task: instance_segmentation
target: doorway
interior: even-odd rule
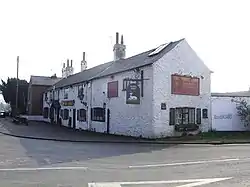
[[[59,114],[60,109],[58,107],[56,110],[56,116],[57,117],[56,120],[57,118],[56,122],[58,126],[59,124],[60,117]]]
[[[76,109],[73,109],[73,127],[75,130],[76,126]]]
[[[110,129],[110,109],[107,109],[107,130],[106,130],[109,135]]]

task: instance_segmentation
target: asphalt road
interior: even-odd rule
[[[250,186],[250,145],[207,146],[189,145],[177,145],[173,146],[153,145],[110,144],[88,143],[72,143],[22,139],[1,135],[0,136],[0,186],[9,187],[31,187],[35,186],[44,187],[52,186],[71,187],[80,187],[89,186],[96,187],[100,186],[123,187],[134,187],[151,186],[158,187],[162,186],[175,187],[190,187],[199,185],[207,187],[212,186],[224,186],[231,187]],[[98,183],[109,182],[102,184]]]

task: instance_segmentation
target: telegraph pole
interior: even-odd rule
[[[19,56],[17,56],[17,75],[16,80],[17,78],[16,87],[16,115],[18,111],[18,98],[19,84],[18,78],[19,70]]]

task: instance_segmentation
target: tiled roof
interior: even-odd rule
[[[31,85],[36,85],[47,86],[51,86],[55,84],[56,83],[61,80],[61,78],[57,78],[53,77],[54,78],[47,76],[35,76],[31,75],[30,81]]]
[[[233,92],[219,93],[211,93],[211,96],[214,97],[250,97],[250,91],[241,91],[237,92]]]
[[[149,57],[148,55],[153,51],[157,48],[155,48],[150,50],[131,57],[124,59],[120,59],[122,60],[108,62],[94,67],[75,74],[63,79],[55,84],[55,88],[60,88],[68,86],[82,82],[91,80],[121,72],[127,71],[135,68],[149,65],[153,63],[170,51],[179,43],[185,39],[181,39],[181,40],[173,42],[170,42],[162,51],[155,55]]]

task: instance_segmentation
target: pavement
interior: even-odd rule
[[[188,187],[199,186],[210,187],[214,186],[225,187],[233,187],[250,186],[250,145],[175,145],[151,144],[97,143],[82,143],[39,140],[14,137],[0,134],[0,186],[9,187],[46,187],[50,186],[61,187],[139,187],[160,187],[164,186],[171,187]]]
[[[134,138],[134,137],[119,136],[115,135],[111,135],[100,133],[84,131],[74,130],[76,129],[69,128],[62,126],[54,125],[49,123],[33,121],[30,121],[28,126],[27,126],[23,124],[17,124],[13,123],[11,118],[3,118],[5,119],[0,119],[0,133],[6,135],[22,138],[36,139],[43,140],[63,141],[74,142],[97,142],[101,143],[110,142],[116,143],[117,142],[122,143],[122,142],[126,143],[130,143],[137,142],[141,140],[143,141],[143,139]]]
[[[60,141],[69,142],[80,142],[103,143],[126,143],[124,144],[130,143],[134,144],[136,143],[143,144],[141,143],[148,144],[213,144],[211,145],[218,144],[246,144],[250,143],[250,139],[226,139],[222,140],[204,139],[195,139],[195,137],[175,138],[171,138],[158,140],[154,140],[139,138],[123,136],[107,134],[85,131],[81,131],[69,128],[63,126],[53,125],[49,123],[42,122],[30,121],[28,126],[22,124],[18,125],[13,123],[11,118],[0,119],[0,134],[21,138],[44,140]]]

